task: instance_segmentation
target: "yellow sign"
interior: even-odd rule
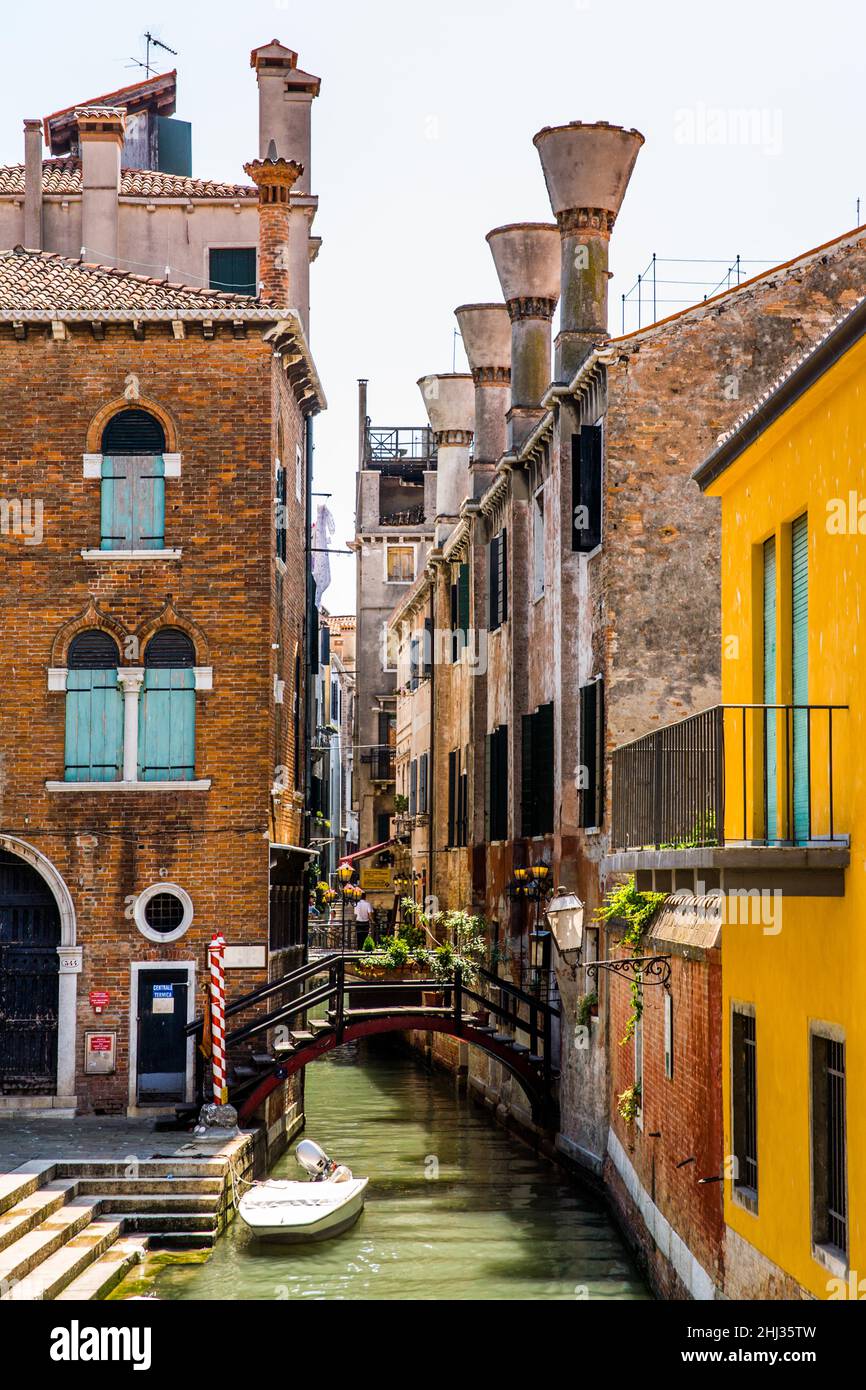
[[[393,892],[392,873],[391,868],[383,868],[363,867],[361,871],[361,886],[365,891],[382,892]]]

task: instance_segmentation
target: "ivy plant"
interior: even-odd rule
[[[627,881],[614,887],[606,896],[604,902],[597,912],[597,919],[607,922],[625,922],[625,928],[621,944],[630,950],[634,958],[641,954],[644,933],[664,900],[665,893],[637,890],[633,875]],[[626,1044],[632,1037],[643,1010],[641,979],[635,978],[630,985],[632,1009],[621,1044]]]

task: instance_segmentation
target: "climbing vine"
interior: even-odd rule
[[[605,900],[597,912],[597,919],[607,922],[617,921],[626,923],[621,944],[630,950],[635,957],[641,954],[644,933],[664,900],[665,893],[638,891],[632,875],[627,882],[617,885],[606,895]],[[641,981],[635,978],[630,985],[632,1009],[621,1044],[626,1044],[632,1037],[643,1010]]]

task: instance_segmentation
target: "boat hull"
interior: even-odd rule
[[[368,1179],[362,1178],[343,1183],[267,1182],[259,1184],[241,1198],[237,1212],[256,1239],[288,1243],[312,1242],[331,1238],[349,1229],[358,1219],[363,1209]]]

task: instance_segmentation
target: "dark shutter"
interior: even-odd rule
[[[423,678],[429,678],[432,673],[433,651],[433,625],[431,619],[427,618],[424,623],[424,632],[423,636],[424,646],[421,667]]]
[[[552,703],[540,707],[534,717],[533,738],[533,772],[536,785],[536,806],[535,835],[553,832],[554,826],[554,711]]]
[[[195,666],[195,651],[192,641],[186,633],[179,629],[171,627],[165,627],[158,630],[149,641],[145,652],[144,665],[149,668],[188,668]]]
[[[452,578],[450,589],[450,619],[451,641],[451,661],[456,663],[459,653],[458,622],[458,594],[456,581]]]
[[[458,787],[459,791],[458,814],[458,844],[461,848],[468,844],[468,774],[461,754],[458,754],[460,766]]]
[[[209,253],[210,288],[229,293],[255,296],[257,292],[256,277],[256,251],[254,247],[240,247],[236,248],[212,248]]]
[[[320,630],[320,659],[322,667],[330,664],[330,629],[327,625],[323,625]]]
[[[418,774],[417,814],[426,814],[428,810],[428,753],[422,753],[419,760]]]
[[[499,539],[499,554],[498,558],[499,568],[499,618],[500,624],[506,621],[508,614],[508,565],[507,542],[507,530],[503,527]]]
[[[458,570],[458,626],[464,635],[464,640],[471,624],[470,607],[470,572],[468,563],[461,563]]]
[[[448,848],[454,846],[456,842],[457,796],[458,766],[458,755],[457,751],[450,751],[448,757],[448,818],[447,841]]]
[[[522,717],[521,728],[522,755],[521,778],[521,833],[525,838],[535,835],[535,787],[533,777],[533,727],[534,715],[525,713]]]
[[[585,827],[601,826],[603,818],[604,765],[603,760],[603,682],[599,680],[580,689],[580,764],[586,771],[586,784],[581,793],[580,808],[580,824]]]
[[[286,542],[286,469],[282,464],[276,469],[275,490],[275,550],[278,557],[285,562],[287,553]]]
[[[602,427],[598,425],[582,425],[579,435],[572,435],[572,551],[585,553],[595,549],[601,543],[602,507]]]
[[[501,537],[497,535],[491,539],[488,549],[488,617],[489,629],[494,632],[500,625],[500,598],[499,594],[500,554]]]
[[[417,760],[410,761],[409,774],[409,815],[414,816],[417,812],[417,801],[418,767]]]
[[[499,726],[487,739],[487,759],[488,765],[486,794],[487,816],[487,838],[492,841],[507,839],[508,813],[508,733],[507,726]]]
[[[141,455],[162,455],[165,451],[165,435],[160,421],[153,415],[141,409],[131,409],[118,412],[109,419],[102,433],[101,450],[104,455],[114,456]]]
[[[489,734],[484,737],[484,806],[485,810],[484,833],[485,842],[490,842],[494,837],[492,832],[493,826],[492,779],[493,747],[494,734]]]
[[[88,629],[77,634],[70,644],[67,656],[67,668],[72,669],[105,670],[116,668],[119,663],[118,648],[113,638],[105,631],[98,629]]]

